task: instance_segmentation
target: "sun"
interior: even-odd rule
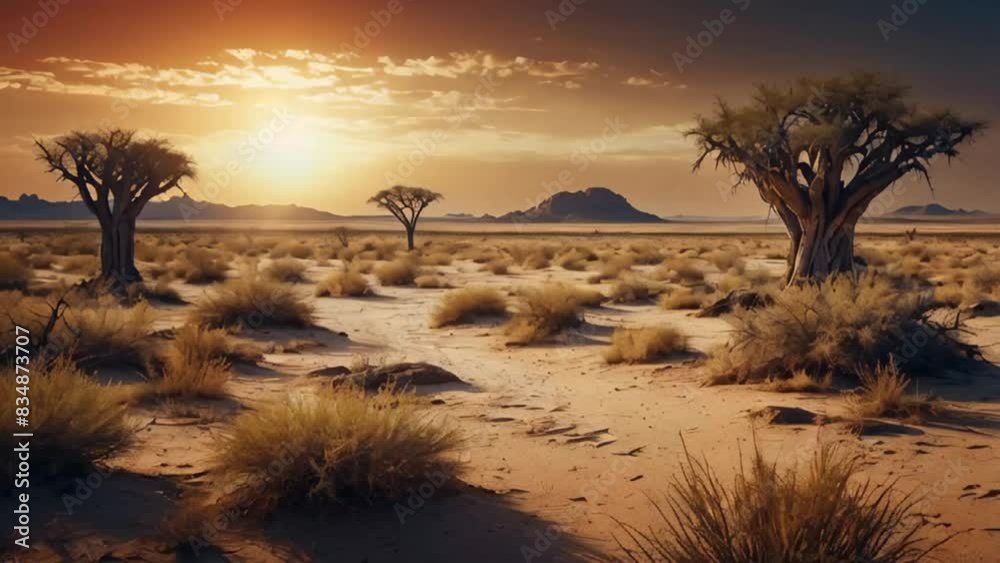
[[[316,174],[323,165],[330,162],[330,145],[324,139],[324,135],[293,119],[287,122],[276,120],[270,121],[267,127],[257,133],[255,147],[256,153],[251,165],[259,174],[279,179],[297,179],[310,177]]]

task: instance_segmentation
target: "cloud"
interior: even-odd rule
[[[442,77],[454,79],[464,76],[482,76],[493,75],[504,78],[518,74],[546,78],[559,78],[582,77],[597,71],[600,65],[595,62],[552,61],[540,60],[522,56],[511,58],[503,58],[484,51],[473,52],[452,52],[446,57],[431,56],[424,58],[409,58],[398,64],[389,56],[380,56],[377,60],[385,74],[404,77],[424,76],[429,77]]]

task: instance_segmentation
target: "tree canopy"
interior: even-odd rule
[[[390,188],[381,190],[367,201],[388,210],[392,215],[404,225],[407,235],[409,248],[413,250],[413,236],[417,222],[424,209],[430,204],[443,198],[442,194],[420,187],[410,187],[397,185]]]

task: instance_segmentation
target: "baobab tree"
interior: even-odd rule
[[[139,139],[132,130],[110,129],[93,132],[75,132],[50,140],[35,140],[38,159],[47,165],[49,172],[57,173],[59,181],[68,181],[74,185],[87,208],[98,220],[101,231],[101,278],[125,285],[143,280],[134,263],[136,219],[150,200],[173,189],[180,189],[182,180],[196,177],[194,164],[189,156],[173,148],[166,139]]]
[[[923,176],[932,190],[928,165],[936,156],[957,157],[958,146],[986,127],[983,122],[965,119],[948,110],[924,111],[909,100],[909,88],[869,72],[825,80],[801,79],[786,88],[760,86],[750,104],[737,110],[721,100],[713,117],[697,117],[697,125],[686,133],[695,139],[699,155],[693,167],[698,170],[707,159],[714,158],[715,165],[729,170],[736,177],[736,186],[751,183],[784,224],[791,240],[786,282],[824,278],[832,274],[854,272],[854,229],[872,201],[892,184],[910,174]]]
[[[382,189],[367,201],[388,210],[395,218],[401,222],[406,230],[408,249],[412,251],[414,247],[414,235],[417,223],[423,210],[430,204],[443,198],[442,194],[420,187],[410,187],[397,185],[387,189]]]

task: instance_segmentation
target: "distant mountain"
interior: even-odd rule
[[[640,211],[630,204],[626,198],[607,188],[599,187],[592,187],[582,191],[556,193],[536,206],[524,211],[515,211],[496,218],[496,222],[604,222],[643,223],[666,222],[661,218],[652,214]]]
[[[927,205],[917,205],[901,207],[888,215],[895,216],[949,217],[987,217],[991,214],[980,210],[951,209],[939,204],[929,204]]]
[[[340,219],[339,215],[295,205],[251,205],[231,206],[195,200],[185,196],[178,196],[165,201],[152,201],[144,208],[139,220],[269,220],[304,221]],[[82,201],[60,202],[51,202],[34,195],[23,194],[16,201],[0,196],[0,218],[10,220],[63,220],[88,219],[93,217]]]

